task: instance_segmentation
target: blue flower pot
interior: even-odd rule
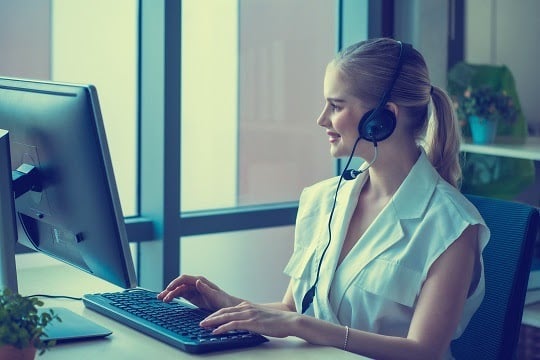
[[[497,122],[476,116],[469,116],[468,120],[470,125],[470,127],[473,143],[478,144],[490,144],[494,142],[496,135],[497,126]]]

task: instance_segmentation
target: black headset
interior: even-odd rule
[[[377,106],[364,114],[359,123],[358,128],[359,138],[375,143],[386,139],[392,134],[396,126],[396,118],[394,113],[386,108],[385,107],[396,81],[400,74],[404,59],[410,51],[413,45],[399,41],[400,49],[398,62],[389,86],[387,90],[383,93]]]
[[[364,170],[349,170],[347,169],[352,158],[357,144],[359,140],[364,139],[371,142],[377,147],[377,142],[387,139],[393,132],[396,126],[396,118],[394,113],[387,109],[385,107],[396,81],[400,74],[403,61],[407,54],[412,49],[412,45],[398,41],[400,48],[398,61],[390,84],[387,90],[383,93],[377,106],[363,115],[359,123],[358,128],[359,136],[354,146],[348,161],[337,185],[333,204],[328,222],[329,239],[319,261],[315,282],[303,297],[302,304],[302,314],[304,314],[313,302],[319,277],[322,262],[331,241],[331,222],[335,208],[338,192],[342,179],[349,180],[353,179]]]

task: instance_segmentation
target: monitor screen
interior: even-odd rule
[[[136,287],[136,278],[109,152],[96,89],[91,85],[82,85],[8,78],[0,78],[0,128],[8,131],[11,166],[13,173],[13,191],[15,197],[15,214],[18,229],[17,242],[69,264],[121,287],[126,288]],[[27,175],[27,169],[33,169],[32,176],[23,177],[26,182],[31,181],[32,185],[22,184],[15,180],[17,174]],[[7,192],[5,186],[0,191]],[[0,221],[9,221],[9,217]]]

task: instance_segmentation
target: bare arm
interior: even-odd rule
[[[269,303],[262,305],[272,309],[285,311],[296,312],[296,309],[294,301],[292,294],[291,282],[289,282],[289,284],[284,296],[281,302]]]

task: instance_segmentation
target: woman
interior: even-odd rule
[[[174,280],[157,296],[167,302],[180,295],[201,307],[215,311],[200,326],[215,327],[216,334],[235,329],[245,329],[276,337],[297,336],[311,343],[339,347],[368,357],[380,359],[428,359],[451,358],[450,341],[460,335],[483,299],[484,281],[481,253],[489,238],[489,232],[478,212],[457,189],[461,173],[458,161],[460,134],[450,100],[443,90],[431,85],[426,64],[421,54],[410,46],[391,39],[382,38],[360,42],[342,51],[327,66],[324,82],[325,107],[316,123],[326,129],[333,157],[356,156],[371,160],[357,171],[346,170],[341,176],[326,180],[305,189],[301,195],[296,225],[294,253],[284,271],[292,277],[283,299],[280,303],[257,305],[229,295],[203,277],[183,275]]]

